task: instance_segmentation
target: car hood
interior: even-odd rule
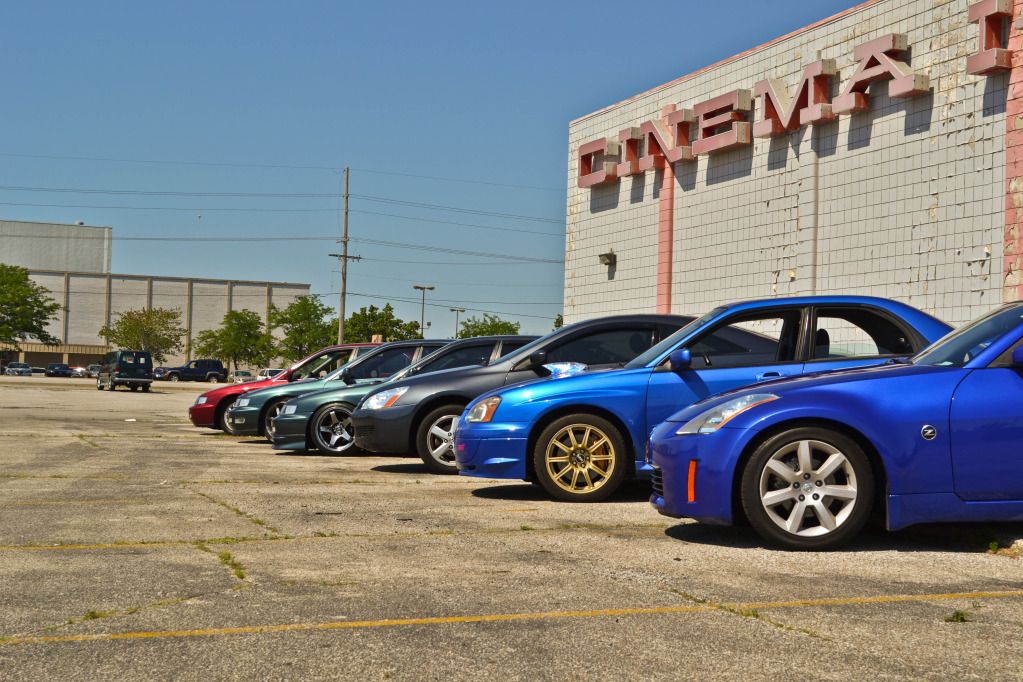
[[[349,386],[341,388],[331,388],[305,393],[288,402],[296,406],[295,413],[311,413],[325,403],[334,401],[347,402],[355,405],[359,403],[365,395],[381,385],[380,383]]]
[[[708,409],[724,403],[738,396],[754,393],[770,393],[783,397],[789,394],[801,393],[827,388],[830,392],[835,389],[842,390],[844,386],[852,387],[863,382],[886,380],[944,372],[961,368],[906,364],[888,364],[875,366],[809,374],[761,382],[732,390],[709,397],[686,408],[668,418],[668,422],[684,422]]]
[[[498,395],[512,403],[523,403],[527,402],[578,398],[583,395],[612,392],[622,386],[646,385],[651,372],[650,368],[641,367],[632,369],[612,368],[589,369],[581,373],[568,376],[548,376],[499,388],[480,396],[474,403],[489,396]]]

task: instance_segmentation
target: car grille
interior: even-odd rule
[[[655,495],[663,497],[663,483],[662,472],[660,468],[656,466],[652,468],[652,487]]]

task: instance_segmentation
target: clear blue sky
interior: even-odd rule
[[[329,241],[251,241],[253,237],[337,235],[339,225],[337,196],[269,197],[265,194],[338,194],[340,166],[352,166],[351,193],[536,218],[527,220],[352,199],[351,251],[368,259],[350,266],[350,292],[413,299],[412,283],[433,284],[430,336],[449,336],[454,329],[452,306],[492,310],[523,323],[523,332],[546,332],[561,308],[563,267],[544,263],[500,264],[493,259],[359,243],[360,238],[550,259],[563,257],[568,121],[851,6],[854,0],[737,0],[727,4],[671,2],[547,2],[508,3],[177,2],[10,3],[5,7],[0,78],[0,186],[17,187],[249,194],[255,196],[196,196],[0,190],[0,215],[5,218],[110,225],[116,236],[229,237],[237,241],[213,243],[114,241],[114,272],[308,282],[319,295],[338,291],[338,265],[325,255],[337,248]],[[475,184],[371,173],[367,170],[477,180],[496,184]],[[171,164],[37,158],[41,156],[200,162]],[[490,230],[374,215],[382,214],[504,228]],[[419,303],[394,302],[401,317],[418,320]],[[352,296],[348,310],[381,300]],[[243,164],[321,167],[315,168],[248,167]]]

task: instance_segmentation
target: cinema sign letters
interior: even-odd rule
[[[839,115],[861,112],[868,108],[868,89],[873,82],[889,80],[889,96],[907,98],[926,93],[930,88],[928,75],[915,73],[901,58],[908,48],[906,35],[891,33],[859,45],[853,50],[857,68],[836,97],[828,102],[831,80],[837,75],[836,60],[824,59],[805,66],[797,91],[792,96],[783,80],[767,79],[755,83],[753,90],[737,89],[696,105],[691,109],[670,105],[661,110],[662,118],[621,130],[616,141],[605,137],[582,144],[578,153],[578,187],[585,188],[610,183],[620,178],[749,144],[752,137],[768,138],[785,134],[805,126],[834,120]],[[1002,38],[1005,24],[1012,16],[1012,0],[983,0],[969,7],[969,20],[980,25],[979,51],[967,58],[967,71],[974,75],[985,75],[1011,69],[1011,55]],[[753,98],[757,100],[758,119],[751,124]]]

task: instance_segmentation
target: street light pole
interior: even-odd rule
[[[425,300],[426,292],[434,290],[436,286],[430,285],[413,285],[413,289],[422,292],[421,311],[420,328],[421,334],[421,338],[425,338]]]
[[[467,311],[463,308],[449,308],[450,311],[455,313],[455,333],[453,338],[458,338],[458,326],[459,314]]]
[[[338,340],[339,345],[344,343],[344,329],[346,310],[346,295],[349,231],[348,227],[349,215],[349,168],[345,167],[343,173],[343,224],[341,244],[341,279],[339,297]]]

